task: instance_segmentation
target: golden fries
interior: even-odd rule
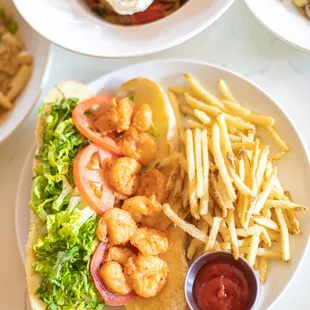
[[[277,170],[276,166],[273,170],[271,175],[265,186],[264,190],[260,193],[254,206],[253,211],[254,214],[258,214],[266,203],[267,200],[274,186],[276,177],[277,177]],[[248,212],[251,213],[251,211]]]
[[[303,211],[307,210],[307,208],[301,205],[285,200],[273,200],[269,199],[265,202],[264,207],[267,208],[279,208],[298,211]]]
[[[249,141],[245,141],[245,142],[232,143],[232,150],[234,151],[238,150],[242,148],[248,150],[249,150],[253,149],[254,145],[254,142]]]
[[[215,245],[217,235],[219,231],[220,224],[222,220],[222,218],[220,217],[214,217],[212,226],[210,232],[210,233],[207,244],[206,244],[204,252],[207,252],[212,251]]]
[[[253,217],[255,223],[266,228],[273,229],[271,230],[279,231],[279,227],[276,222],[275,222],[271,219],[267,217],[259,216],[255,217]]]
[[[203,180],[202,160],[201,137],[201,130],[197,128],[194,131],[194,154],[195,158],[196,178],[196,194],[197,198],[202,198],[204,190],[203,185],[204,187]]]
[[[287,263],[290,259],[290,250],[289,235],[286,223],[285,222],[281,209],[277,207],[276,209],[275,207],[275,213],[280,227],[281,239],[282,256],[282,260]]]
[[[164,204],[162,208],[167,217],[189,234],[193,238],[187,249],[187,256],[189,260],[195,259],[205,252],[221,250],[230,251],[236,260],[240,256],[245,257],[248,261],[259,273],[260,282],[264,284],[267,278],[269,258],[287,262],[291,258],[289,234],[301,234],[301,228],[295,212],[307,210],[305,206],[292,202],[290,193],[284,191],[278,178],[274,163],[279,161],[290,149],[274,128],[274,117],[260,115],[243,106],[235,97],[225,81],[219,79],[217,83],[222,99],[205,89],[193,76],[183,74],[188,87],[169,87],[169,97],[176,115],[178,131],[184,144],[183,153],[174,153],[156,164],[157,168],[171,167],[171,173],[167,183],[167,191],[171,193],[170,197],[172,205]],[[265,127],[276,144],[278,151],[271,155],[269,146],[264,144],[256,132],[257,125]],[[281,243],[281,251],[277,248],[276,242]]]
[[[216,97],[203,88],[197,80],[191,76],[187,74],[184,74],[183,76],[190,86],[192,90],[196,93],[198,97],[200,97],[204,99],[210,104],[216,107],[223,109],[225,109],[225,108],[222,102]]]
[[[195,116],[201,121],[203,125],[207,126],[211,125],[212,121],[210,117],[204,112],[201,111],[197,109],[193,109],[195,110],[193,111]]]
[[[256,256],[258,251],[259,241],[260,243],[259,233],[254,233],[252,236],[251,240],[250,249],[246,258],[249,264],[253,267],[253,266],[255,262]]]
[[[215,117],[223,112],[220,108],[213,106],[207,105],[204,103],[186,93],[185,92],[184,97],[184,98],[187,103],[192,109],[196,109],[200,110],[213,117]],[[243,120],[235,117],[231,115],[225,113],[225,115],[227,119],[227,123],[234,127],[235,127],[242,130],[252,130],[254,129],[254,125]]]
[[[199,210],[200,215],[204,215],[208,213],[209,199],[209,165],[208,144],[208,140],[207,131],[208,130],[204,129],[201,134],[201,138],[202,158],[202,163],[203,183],[203,195],[200,201]]]
[[[228,212],[227,219],[227,224],[229,229],[230,235],[231,244],[232,248],[233,255],[235,259],[238,259],[239,255],[239,250],[237,234],[236,230],[234,217],[233,210],[229,210]]]
[[[176,152],[171,155],[165,158],[158,162],[155,166],[158,170],[159,169],[171,166],[181,159],[182,155],[181,153]]]
[[[196,219],[199,219],[198,205],[197,198],[195,190],[196,190],[195,163],[194,148],[193,135],[191,130],[187,129],[185,133],[186,137],[186,152],[187,164],[189,184],[189,200],[191,212],[192,216]]]
[[[266,128],[269,132],[276,143],[279,147],[281,151],[286,152],[290,151],[289,150],[289,148],[282,138],[279,135],[275,129],[271,126],[267,126]]]
[[[188,119],[186,122],[187,128],[189,128],[196,129],[194,128],[204,129],[204,125],[199,122],[196,121],[191,119]]]
[[[176,180],[179,175],[180,169],[180,165],[178,164],[176,164],[173,168],[168,178],[166,186],[166,191],[169,192],[175,185]]]
[[[197,239],[204,243],[205,243],[209,240],[208,239],[207,235],[202,232],[202,231],[198,229],[193,225],[186,222],[179,217],[171,208],[169,204],[163,204],[162,209],[163,207],[163,211],[168,218],[178,226],[188,233],[192,237]]]
[[[228,86],[224,80],[219,80],[217,83],[217,85],[221,93],[225,99],[231,102],[237,103],[237,102],[231,92]]]
[[[268,269],[268,261],[267,257],[260,257],[259,260],[259,273],[260,283],[263,284],[266,282]]]
[[[197,248],[201,248],[203,245],[204,244],[200,241],[196,239],[192,239],[192,240],[187,250],[187,257],[190,261],[192,259],[195,254]],[[207,234],[209,226],[203,218],[201,218],[198,223],[197,226],[197,228],[201,230],[203,233]]]
[[[195,117],[194,110],[195,109],[193,109],[189,106],[184,104],[180,104],[179,107],[180,111],[185,115],[191,116]]]
[[[226,167],[223,155],[221,151],[220,144],[220,130],[217,124],[214,124],[212,128],[212,145],[214,154],[214,158],[216,165],[218,168],[222,178],[227,190],[229,198],[232,200],[230,201],[235,201],[237,197],[236,195]]]

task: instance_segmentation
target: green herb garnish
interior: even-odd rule
[[[157,137],[159,136],[159,131],[154,127],[156,126],[152,125],[150,130],[149,133],[154,136]]]

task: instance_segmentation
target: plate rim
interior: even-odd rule
[[[308,164],[308,175],[310,172],[310,154],[305,144],[303,139],[299,134],[294,123],[290,117],[283,109],[277,100],[276,100],[257,84],[243,75],[231,70],[218,65],[203,61],[184,58],[179,58],[173,59],[167,58],[165,59],[161,59],[137,62],[106,73],[91,81],[86,85],[93,91],[93,86],[97,83],[104,77],[120,73],[121,71],[130,69],[133,70],[138,66],[151,64],[179,62],[190,64],[197,64],[202,66],[221,70],[238,77],[253,86],[273,102],[273,103],[287,119],[296,135],[296,136],[300,143],[302,148],[302,153]],[[267,309],[271,309],[281,298],[291,285],[300,271],[304,263],[306,255],[309,251],[310,239],[310,232],[309,232],[304,250],[297,266],[293,274],[280,294],[272,302]],[[27,164],[33,151],[33,144],[24,162],[22,169],[21,177],[18,183],[16,195],[17,195],[17,199],[15,201],[15,232],[17,240],[18,241],[17,212],[18,208],[19,196],[18,194],[23,186],[23,176],[27,168]],[[18,243],[18,248],[24,264],[26,263],[22,255],[21,248],[19,242]]]
[[[259,18],[255,10],[253,10],[251,3],[250,5],[250,0],[244,0],[244,1],[252,15],[258,20],[261,25],[273,35],[284,42],[292,47],[293,47],[298,50],[304,52],[308,54],[310,54],[310,45],[309,48],[306,48],[295,43],[287,39],[281,35],[270,28],[264,21]]]
[[[192,31],[185,34],[171,41],[156,48],[152,48],[150,49],[146,48],[138,52],[133,53],[111,54],[105,54],[104,51],[101,54],[88,52],[81,52],[73,48],[71,48],[65,44],[53,39],[46,36],[38,28],[33,26],[31,22],[31,18],[26,18],[23,12],[19,8],[18,0],[12,0],[14,5],[22,17],[25,21],[34,31],[47,40],[52,43],[56,45],[73,53],[86,56],[97,58],[115,59],[132,58],[141,56],[145,56],[155,54],[166,50],[176,46],[192,38],[204,30],[211,25],[217,20],[231,7],[235,0],[228,0],[221,10],[220,10],[209,19],[204,22],[198,27]]]

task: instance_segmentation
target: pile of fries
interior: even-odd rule
[[[240,256],[244,257],[259,273],[261,284],[265,283],[266,279],[269,259],[278,259],[287,262],[291,259],[289,234],[301,234],[300,226],[295,212],[306,210],[306,207],[292,202],[289,192],[283,190],[277,175],[277,168],[272,165],[281,159],[290,149],[274,128],[275,120],[271,117],[259,115],[244,107],[237,101],[224,81],[218,81],[218,87],[222,97],[221,99],[208,92],[193,76],[183,74],[189,87],[169,87],[169,95],[177,120],[177,124],[182,143],[174,153],[157,164],[158,167],[172,166],[172,171],[168,180],[167,191],[171,193],[171,204],[163,204],[163,210],[169,219],[189,234],[192,238],[187,249],[188,260],[194,260],[205,252],[221,250],[230,251],[236,260]],[[264,127],[270,134],[280,151],[272,155],[269,148],[256,133],[257,125]]]

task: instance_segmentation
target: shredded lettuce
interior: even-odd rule
[[[95,231],[97,226],[96,216],[95,212],[84,204],[76,193],[73,177],[73,163],[76,156],[82,148],[89,144],[89,141],[82,136],[75,127],[71,118],[71,113],[79,99],[72,98],[61,103],[49,104],[52,112],[48,115],[44,115],[41,108],[41,112],[46,120],[46,125],[43,137],[43,143],[36,157],[36,164],[34,168],[34,177],[30,207],[46,224],[46,232],[39,236],[33,248],[36,255],[36,260],[33,264],[34,271],[40,275],[42,280],[36,292],[47,305],[47,310],[91,309],[102,310],[104,303],[98,295],[89,273],[90,259],[96,245]]]
[[[32,200],[30,204],[31,209],[43,220],[46,220],[46,215],[54,213],[66,208],[68,204],[70,195],[69,194],[74,186],[73,173],[73,163],[76,156],[89,142],[83,135],[81,135],[72,122],[71,113],[77,103],[78,99],[72,98],[59,104],[50,104],[51,112],[48,116],[43,113],[43,108],[40,109],[41,114],[46,120],[46,126],[43,138],[43,143],[36,157],[37,163],[34,168],[35,178],[33,183]]]

